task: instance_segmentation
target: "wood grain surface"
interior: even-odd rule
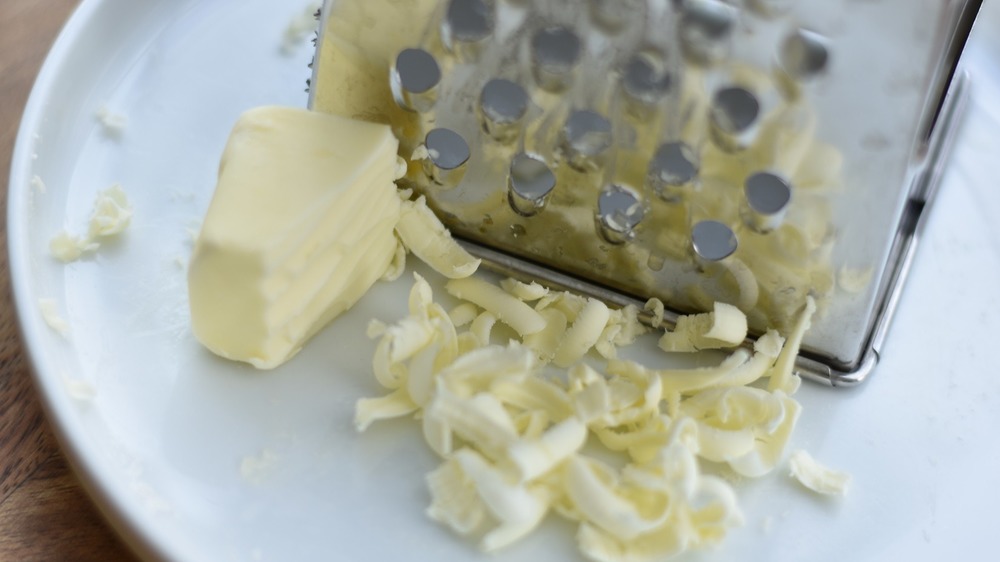
[[[11,296],[6,231],[7,189],[0,196],[0,383],[0,561],[15,560],[130,561],[136,558],[105,522],[80,485],[59,449],[52,431],[44,417],[30,375],[27,359],[19,335]],[[12,149],[26,99],[45,54],[79,0],[0,0],[0,186],[7,187]]]

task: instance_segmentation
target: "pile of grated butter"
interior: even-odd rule
[[[792,366],[816,306],[811,297],[802,306],[787,338],[772,330],[757,340],[752,351],[740,347],[747,335],[747,320],[737,308],[719,302],[712,312],[681,318],[674,330],[663,334],[659,345],[667,351],[737,348],[716,366],[692,369],[656,369],[618,358],[617,350],[647,332],[636,307],[613,309],[596,300],[506,278],[498,285],[470,275],[478,265],[447,233],[421,199],[411,203],[404,192],[404,209],[397,231],[404,245],[449,279],[445,290],[463,302],[449,311],[434,300],[430,285],[418,275],[409,296],[409,315],[390,326],[373,320],[367,333],[378,341],[373,362],[374,378],[390,393],[356,403],[356,429],[364,432],[374,421],[409,416],[420,422],[428,445],[443,461],[427,478],[431,499],[428,515],[460,534],[478,537],[481,549],[494,552],[530,534],[550,511],[578,523],[577,542],[584,556],[597,561],[653,560],[717,544],[743,520],[734,489],[725,479],[705,472],[701,462],[722,463],[742,477],[759,477],[772,472],[786,456],[801,406],[792,397],[801,383]],[[826,494],[843,494],[850,480],[797,453],[792,474],[807,486]],[[647,308],[662,316],[662,303],[650,302]]]
[[[409,416],[421,423],[428,446],[442,458],[442,465],[427,476],[432,501],[427,514],[460,534],[480,537],[480,548],[494,552],[528,535],[550,511],[578,523],[577,541],[583,554],[596,561],[656,559],[717,544],[743,520],[734,489],[725,479],[707,472],[704,463],[722,464],[745,478],[767,475],[784,461],[801,407],[792,397],[801,382],[792,367],[817,305],[806,296],[784,336],[771,329],[746,349],[747,318],[736,306],[717,302],[710,313],[682,317],[658,342],[666,352],[733,349],[717,366],[689,369],[656,369],[617,357],[619,350],[650,330],[639,322],[639,308],[612,309],[600,301],[507,278],[498,285],[473,275],[481,264],[455,241],[424,200],[393,184],[406,171],[389,128],[290,108],[266,107],[246,112],[234,128],[220,167],[219,184],[199,236],[188,276],[194,333],[204,344],[219,355],[269,369],[289,359],[311,336],[363,295],[375,280],[399,278],[410,252],[448,279],[445,290],[461,302],[450,311],[434,300],[430,285],[418,275],[410,293],[408,315],[390,326],[373,320],[367,332],[378,341],[373,361],[374,377],[389,394],[357,402],[355,422],[361,432],[378,420]],[[802,451],[791,456],[790,473],[807,487],[821,494],[844,494],[850,477],[821,465]],[[655,299],[646,305],[656,327],[662,322],[663,304]]]

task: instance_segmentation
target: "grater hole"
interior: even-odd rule
[[[610,185],[603,189],[598,198],[598,205],[596,218],[599,232],[608,243],[619,245],[633,239],[635,229],[645,216],[645,211],[640,198],[635,192],[628,188],[618,185]]]
[[[749,0],[748,5],[756,14],[769,18],[779,16],[788,12],[797,0]]]
[[[429,157],[424,162],[431,179],[439,185],[455,186],[460,182],[465,170],[465,165],[470,157],[470,149],[464,138],[454,131],[444,128],[438,128],[429,132],[425,138],[425,146]]]
[[[804,29],[798,29],[792,33],[783,41],[779,55],[779,63],[784,71],[792,78],[801,81],[808,81],[823,73],[827,68],[829,60],[828,40],[820,34]]]
[[[676,141],[662,144],[653,156],[650,162],[647,175],[648,186],[658,197],[666,201],[673,202],[680,200],[684,190],[696,187],[699,170],[699,162],[697,156],[692,148],[684,142]]]
[[[441,29],[443,42],[446,47],[453,52],[465,52],[469,54],[474,50],[474,46],[484,41],[493,34],[495,23],[495,17],[493,5],[485,0],[451,0],[447,7]]]
[[[421,49],[405,49],[399,53],[391,72],[390,85],[396,103],[401,107],[410,111],[423,112],[430,110],[436,101],[437,88],[441,80],[441,70],[433,56],[429,53]]]
[[[678,34],[683,53],[690,62],[700,65],[710,65],[720,62],[729,55],[730,43],[738,13],[734,7],[718,0],[686,0],[681,7],[682,13],[679,23]]]
[[[570,29],[560,26],[555,26],[542,29],[535,33],[531,40],[531,56],[533,75],[539,86],[550,91],[559,91],[566,88],[572,80],[572,73],[580,61],[582,46],[579,37]]]
[[[479,100],[480,111],[483,118],[484,130],[494,139],[505,142],[511,140],[519,134],[519,124],[527,112],[529,100],[528,95],[521,86],[511,81],[499,78],[490,80],[482,89]]]
[[[760,104],[755,95],[747,89],[735,85],[718,90],[713,97],[710,113],[711,130],[713,141],[722,149],[730,152],[745,149],[750,144],[760,113]]]
[[[556,185],[556,177],[549,167],[538,157],[524,153],[518,153],[512,160],[509,170],[508,179],[508,199],[513,210],[519,214],[526,217],[535,215],[542,210],[549,196]]]
[[[791,186],[786,180],[771,172],[758,172],[747,178],[744,189],[745,203],[743,215],[744,221],[751,229],[761,233],[767,233],[780,226],[791,200]]]
[[[644,13],[646,8],[645,2],[641,0],[590,0],[590,18],[602,32],[612,34],[620,32],[631,20],[637,16],[641,17]]]
[[[736,251],[738,243],[735,233],[726,225],[720,222],[712,220],[707,220],[696,223],[692,229],[691,236],[692,248],[697,259],[708,262],[718,262],[730,256]]]
[[[561,131],[560,149],[568,164],[574,169],[581,172],[593,171],[601,165],[599,158],[612,145],[612,125],[608,119],[596,112],[589,110],[575,110],[569,116]]]
[[[622,70],[622,89],[629,99],[643,105],[654,105],[660,102],[670,90],[673,84],[673,74],[668,70],[665,58],[659,53],[651,51],[644,51],[635,54],[626,62]]]

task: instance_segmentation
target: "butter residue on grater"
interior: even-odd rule
[[[709,309],[716,299],[741,307],[757,335],[769,326],[786,330],[809,294],[820,307],[797,364],[802,375],[842,387],[862,382],[875,366],[949,148],[962,105],[965,80],[957,62],[982,0],[743,0],[532,0],[328,0],[325,4],[309,100],[314,109],[390,124],[400,141],[400,156],[412,160],[404,183],[423,195],[456,237],[492,267],[623,304],[661,298],[675,315]],[[837,287],[837,271],[873,271],[867,287]]]

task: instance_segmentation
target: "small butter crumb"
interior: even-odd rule
[[[397,156],[397,162],[395,176],[394,180],[398,180],[406,176],[408,167],[406,160],[399,156]]]
[[[70,378],[64,374],[63,380],[66,390],[71,398],[84,402],[92,401],[96,397],[97,391],[96,387],[90,382],[82,379]]]
[[[430,155],[428,150],[425,145],[421,144],[414,149],[409,160],[414,161],[418,161],[427,159]]]
[[[845,495],[851,479],[849,474],[826,467],[814,459],[810,454],[803,450],[798,450],[791,454],[789,461],[791,470],[791,475],[806,487],[818,493],[826,495]]]
[[[40,193],[44,194],[47,190],[46,186],[42,179],[38,175],[34,175],[31,180],[30,185]]]
[[[124,132],[127,123],[127,119],[124,115],[112,112],[105,105],[97,110],[96,116],[99,122],[102,126],[105,134],[111,137],[120,137]]]
[[[404,244],[397,238],[397,245],[396,250],[391,261],[381,279],[387,282],[391,282],[396,280],[401,277],[406,267],[406,260],[407,250]]]
[[[269,449],[264,449],[257,455],[247,456],[242,459],[240,470],[242,477],[249,482],[256,484],[262,484],[273,471],[278,459],[277,455]]]
[[[95,243],[84,237],[76,236],[70,234],[64,230],[60,230],[50,241],[50,253],[56,258],[65,263],[76,261],[85,253],[95,251],[100,245]]]
[[[310,2],[304,9],[304,10],[290,20],[283,33],[281,45],[281,52],[285,55],[292,55],[311,33],[318,29],[319,23],[316,14],[320,7],[319,2]]]
[[[837,280],[840,288],[849,293],[854,294],[858,294],[864,291],[870,283],[873,276],[874,271],[871,267],[862,270],[849,268],[845,265],[839,271]]]
[[[130,223],[133,211],[120,184],[114,184],[109,188],[99,193],[89,223],[88,235],[92,239],[113,236],[125,230]]]
[[[55,300],[50,298],[41,298],[38,302],[44,320],[49,327],[64,337],[68,337],[70,327],[67,321],[61,317],[58,311],[58,306]]]
[[[665,311],[665,304],[659,299],[654,297],[649,299],[644,306],[644,310],[650,312],[652,316],[650,323],[651,327],[658,328],[662,325]]]
[[[73,235],[64,230],[59,231],[50,241],[50,253],[62,262],[67,263],[78,260],[85,253],[96,251],[100,245],[99,239],[114,236],[125,230],[130,223],[133,211],[120,185],[116,184],[99,193],[89,222],[86,236]]]

